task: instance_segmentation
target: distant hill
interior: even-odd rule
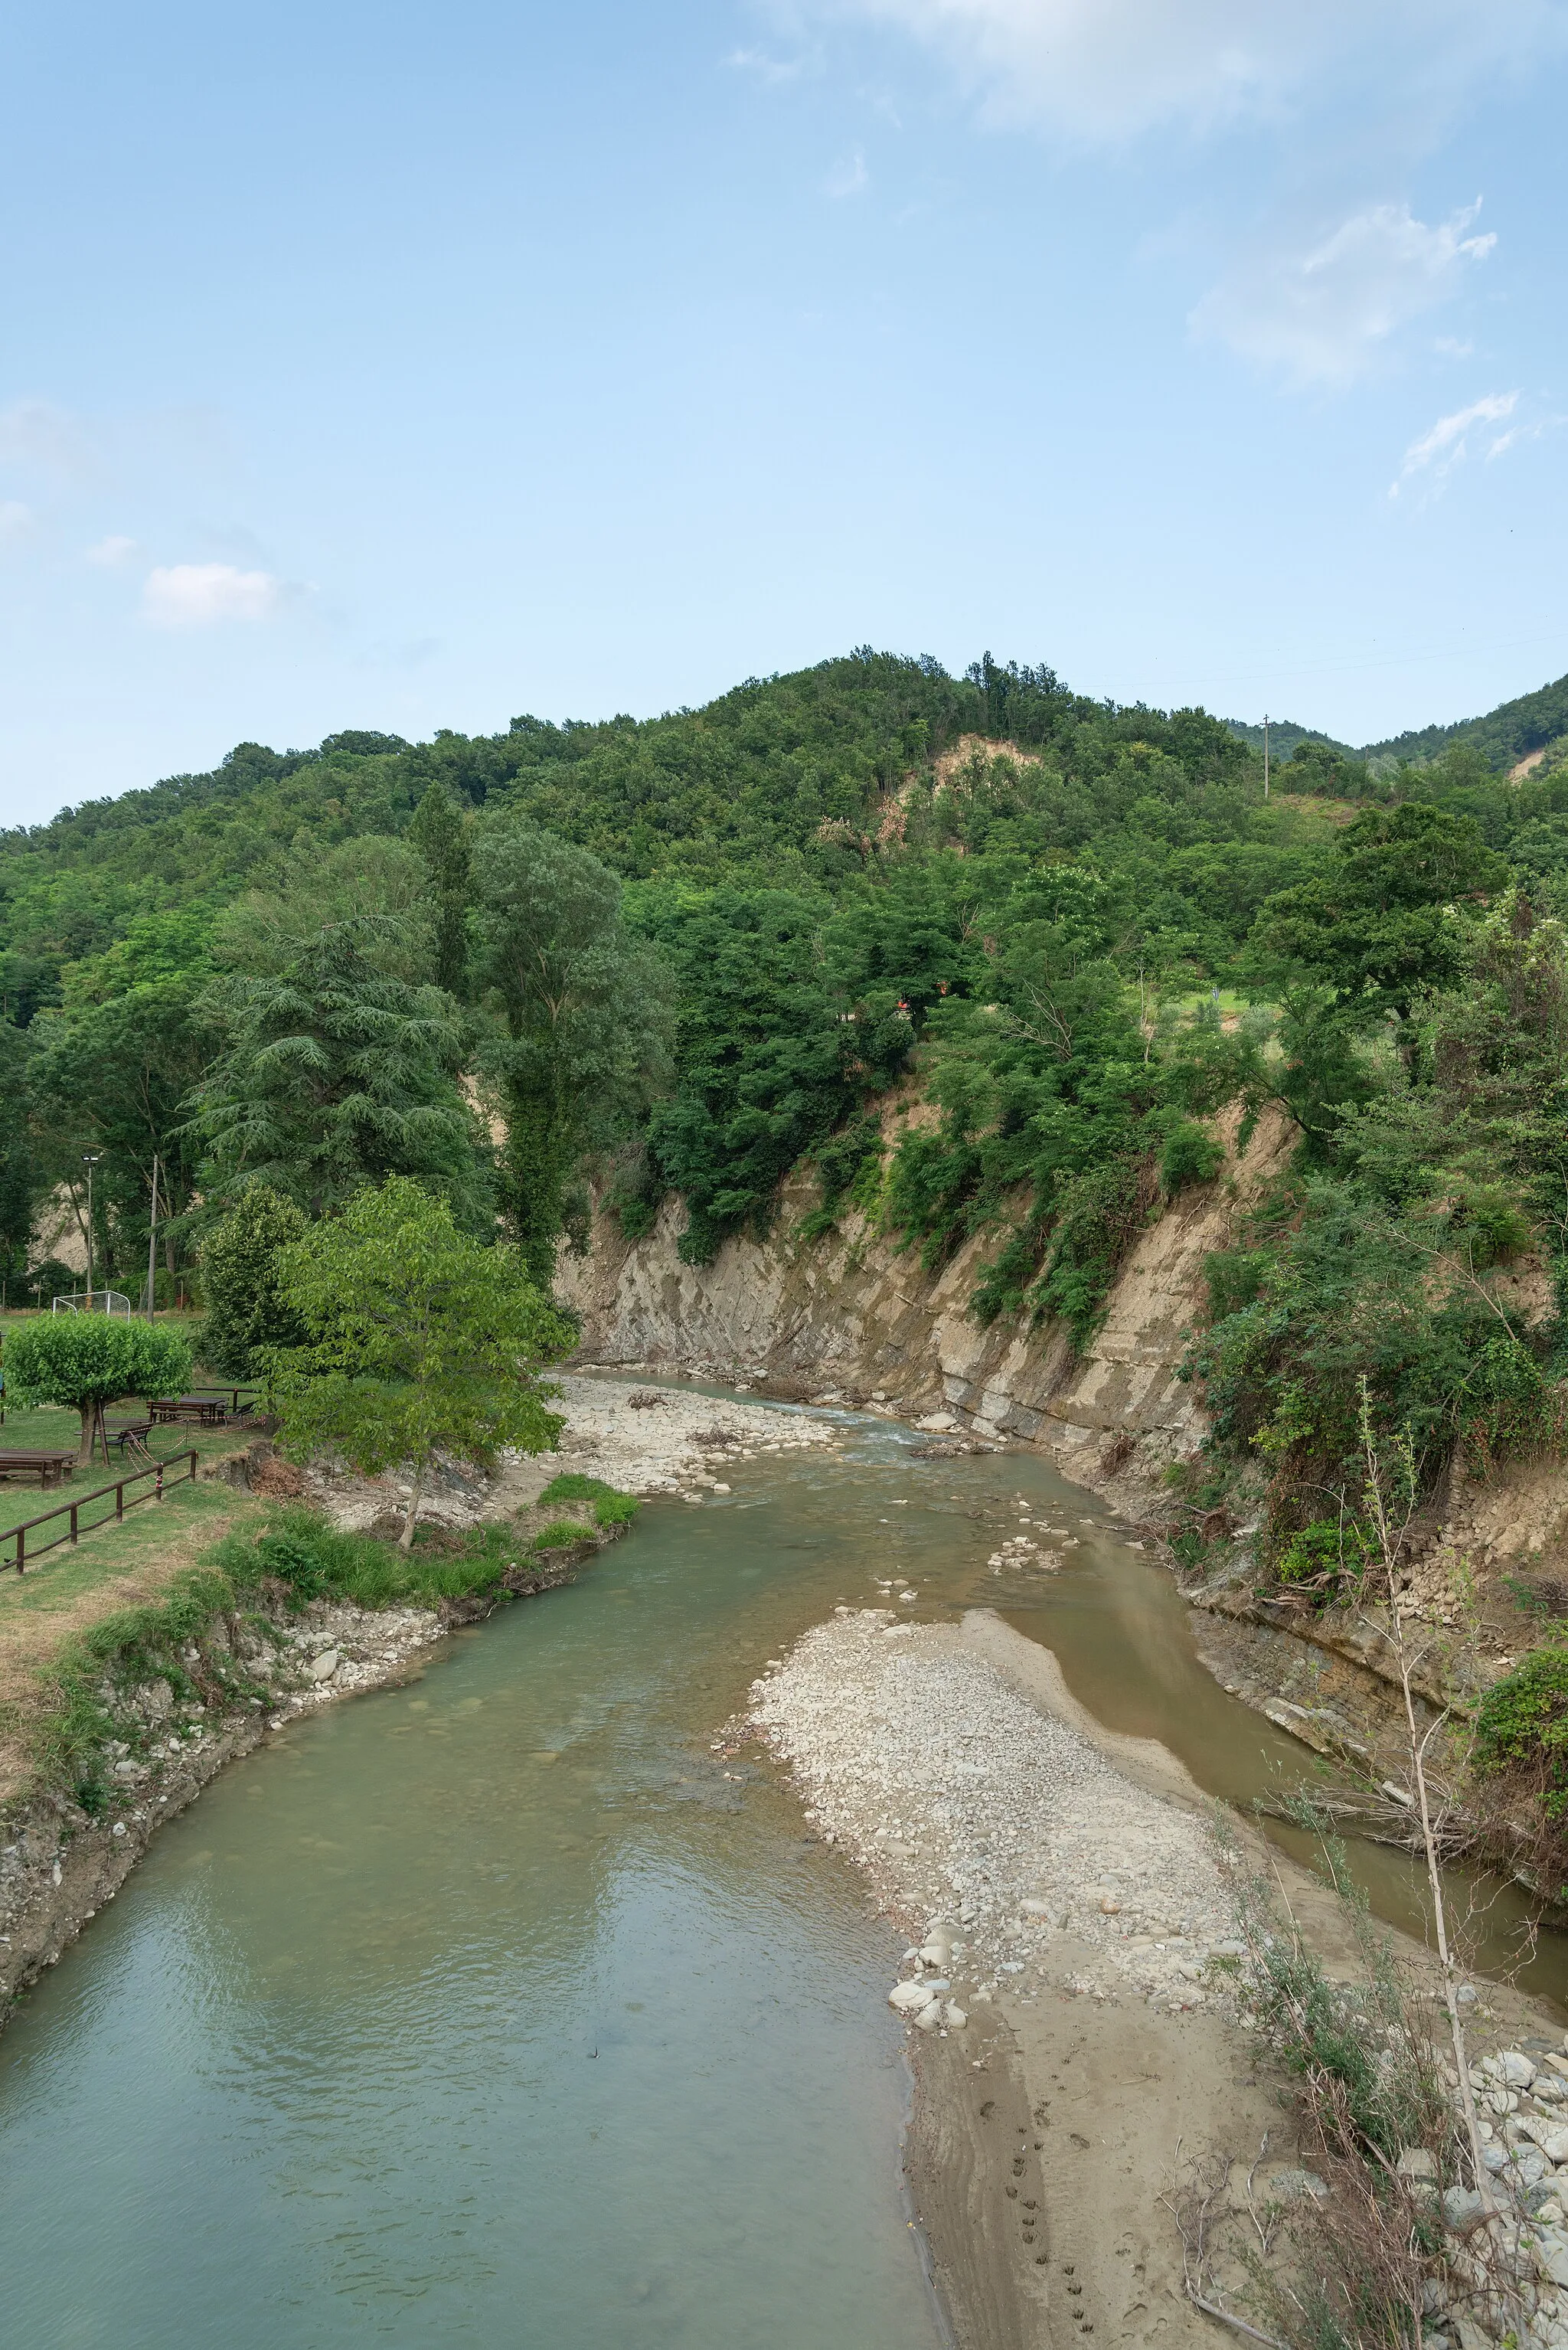
[[[1533,691],[1504,703],[1483,716],[1443,726],[1431,726],[1365,746],[1359,755],[1369,761],[1428,763],[1461,743],[1477,746],[1495,772],[1506,773],[1525,756],[1568,734],[1568,675]]]
[[[1350,746],[1317,730],[1283,719],[1269,721],[1268,734],[1271,759],[1282,764],[1293,756],[1297,745],[1303,741],[1319,743],[1350,756],[1359,755]],[[1231,719],[1222,722],[1231,733],[1262,755],[1264,748],[1264,727],[1261,722],[1256,724]]]

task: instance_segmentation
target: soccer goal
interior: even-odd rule
[[[52,1302],[53,1312],[94,1313],[130,1315],[132,1309],[128,1295],[111,1290],[94,1290],[89,1292],[57,1295]]]

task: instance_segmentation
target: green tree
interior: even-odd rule
[[[1507,879],[1503,862],[1486,848],[1474,820],[1427,805],[1407,803],[1390,809],[1368,808],[1339,834],[1332,869],[1267,901],[1252,933],[1260,963],[1276,972],[1296,968],[1330,985],[1345,1007],[1368,1019],[1408,1012],[1414,997],[1424,989],[1449,984],[1462,966],[1466,929],[1484,894]]]
[[[255,1182],[265,1183],[319,1216],[362,1186],[398,1173],[414,1178],[446,1196],[467,1222],[483,1222],[488,1196],[483,1138],[458,1081],[464,1043],[462,1014],[446,992],[381,974],[352,923],[317,932],[282,973],[234,974],[215,983],[209,1003],[227,1038],[224,1047],[196,1095],[195,1128],[207,1148],[205,1191],[230,1200]]]
[[[0,1272],[14,1284],[27,1270],[35,1220],[47,1188],[33,1130],[32,1048],[29,1035],[7,1021],[0,1021]]]
[[[416,811],[408,837],[425,865],[434,899],[435,977],[460,1002],[467,997],[469,956],[468,917],[471,891],[471,859],[468,832],[462,812],[442,785],[432,784]]]
[[[250,889],[227,910],[217,926],[213,952],[221,966],[252,974],[283,974],[324,932],[348,926],[358,952],[379,975],[418,985],[435,976],[435,931],[430,901],[430,879],[424,862],[405,841],[369,834],[325,847],[319,837],[303,827],[275,868],[267,885]]]
[[[272,1350],[301,1345],[306,1335],[297,1315],[285,1300],[281,1284],[281,1251],[305,1235],[307,1222],[296,1203],[260,1183],[244,1192],[234,1207],[208,1232],[202,1244],[201,1260],[207,1310],[201,1343],[203,1360],[223,1377],[247,1380],[265,1373]]]
[[[80,1419],[79,1461],[85,1464],[90,1458],[97,1418],[105,1404],[129,1394],[152,1398],[182,1391],[192,1376],[190,1344],[174,1333],[140,1321],[94,1315],[65,1314],[26,1321],[8,1336],[5,1352],[7,1400],[26,1406],[56,1405],[78,1410]]]
[[[505,1026],[491,1054],[506,1104],[505,1205],[531,1278],[546,1295],[553,1282],[556,1247],[566,1224],[569,1180],[586,1149],[608,1144],[649,1101],[664,1076],[671,1020],[670,980],[654,949],[628,931],[621,916],[619,883],[595,857],[510,816],[480,832],[473,850],[473,874],[481,937],[479,972]]]
[[[213,1032],[200,1002],[209,974],[199,971],[134,981],[124,992],[82,1008],[40,1012],[29,1031],[35,1045],[32,1076],[39,1151],[45,1167],[57,1181],[78,1183],[83,1149],[101,1154],[93,1180],[96,1262],[146,1270],[153,1157],[159,1159],[160,1218],[171,1272],[178,1236],[171,1221],[188,1211],[195,1191],[197,1151],[187,1120],[186,1097],[199,1082],[212,1050]]]
[[[314,1226],[280,1253],[281,1295],[309,1334],[305,1347],[277,1353],[275,1388],[286,1445],[302,1457],[330,1444],[367,1476],[406,1462],[413,1472],[400,1545],[410,1547],[421,1492],[438,1451],[488,1464],[502,1446],[533,1453],[554,1447],[562,1421],[546,1408],[552,1390],[536,1377],[539,1366],[564,1354],[576,1335],[528,1278],[515,1252],[480,1245],[457,1229],[447,1203],[410,1180],[397,1178],[355,1194],[338,1218]]]

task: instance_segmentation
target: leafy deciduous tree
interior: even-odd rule
[[[90,1459],[96,1419],[104,1404],[130,1394],[151,1398],[182,1391],[192,1373],[190,1344],[173,1332],[145,1322],[98,1315],[65,1314],[26,1322],[6,1340],[5,1370],[8,1399],[23,1405],[54,1404],[77,1410],[80,1418],[79,1461]]]
[[[334,1444],[365,1475],[407,1461],[413,1470],[400,1545],[410,1547],[421,1495],[438,1450],[487,1463],[504,1445],[532,1453],[553,1447],[562,1421],[546,1408],[551,1390],[537,1378],[539,1366],[566,1351],[575,1333],[529,1280],[514,1251],[481,1245],[457,1229],[448,1204],[405,1179],[354,1195],[338,1218],[315,1225],[280,1253],[282,1295],[309,1334],[306,1346],[276,1354],[275,1389],[287,1446],[301,1455]]]

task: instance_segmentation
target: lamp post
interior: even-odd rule
[[[160,1159],[155,1152],[152,1166],[147,1295],[147,1313],[150,1320],[155,1317],[155,1280]]]
[[[99,1152],[83,1152],[82,1157],[87,1172],[87,1305],[90,1314],[92,1305],[94,1264],[93,1258],[93,1226],[92,1170],[101,1156]]]

